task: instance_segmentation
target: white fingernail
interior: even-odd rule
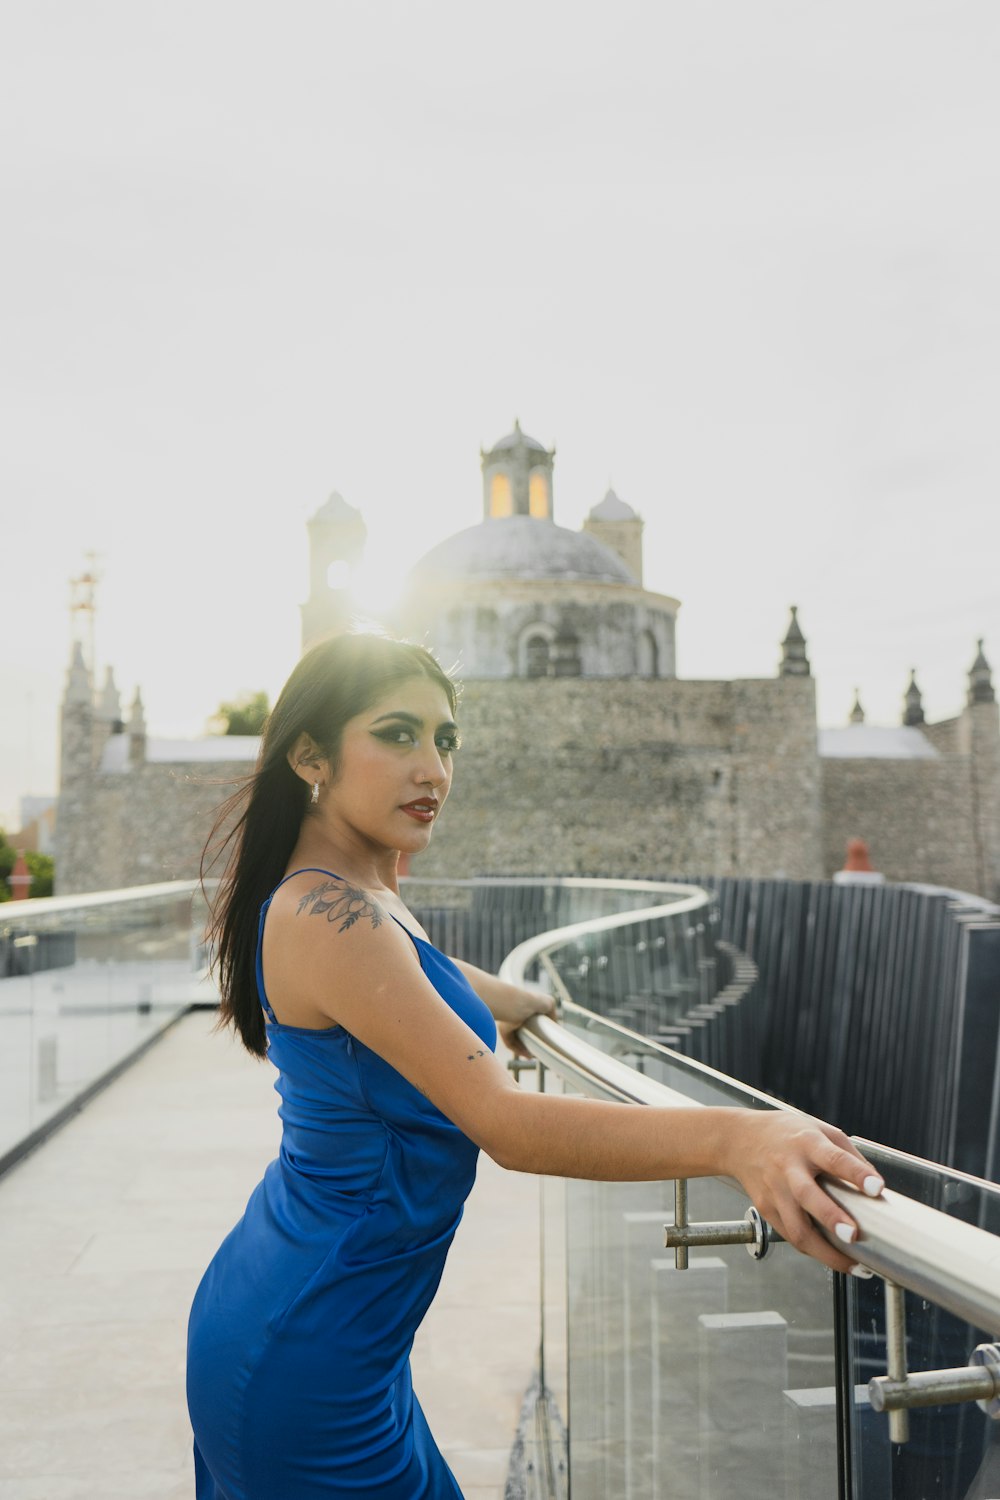
[[[838,1222],[835,1226],[834,1231],[837,1237],[844,1243],[851,1243],[856,1239],[857,1230],[855,1225],[844,1222]]]
[[[856,1264],[851,1267],[849,1274],[859,1279],[871,1279],[874,1274],[870,1269],[859,1264]]]
[[[863,1189],[866,1194],[873,1197],[879,1196],[883,1190],[885,1185],[883,1179],[876,1175],[870,1175],[864,1179],[863,1185]]]

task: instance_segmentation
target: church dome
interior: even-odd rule
[[[635,510],[615,493],[614,489],[609,487],[603,499],[593,506],[589,514],[590,519],[601,520],[635,520],[639,519]]]
[[[548,520],[517,515],[498,519],[490,519],[451,536],[431,550],[417,563],[410,577],[418,584],[439,580],[494,579],[527,580],[560,579],[589,582],[606,582],[635,587],[636,580],[620,557],[592,535],[563,528]]]
[[[521,447],[541,453],[547,452],[543,444],[534,438],[526,434],[521,430],[519,421],[515,420],[514,430],[497,441],[487,453],[492,454]]]

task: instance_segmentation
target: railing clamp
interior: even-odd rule
[[[691,1224],[688,1217],[688,1184],[686,1179],[676,1179],[674,1185],[674,1222],[664,1226],[665,1246],[675,1250],[675,1265],[678,1270],[687,1269],[689,1264],[688,1252],[690,1248],[736,1244],[744,1244],[751,1257],[759,1261],[764,1258],[771,1243],[780,1241],[781,1237],[763,1218],[755,1207],[751,1206],[741,1221],[706,1222]]]
[[[1000,1419],[1000,1343],[979,1344],[973,1351],[966,1367],[911,1373],[907,1372],[905,1346],[905,1308],[902,1288],[887,1280],[885,1286],[887,1374],[870,1380],[868,1388],[869,1399],[874,1410],[888,1413],[890,1441],[898,1445],[909,1440],[909,1409],[974,1401],[983,1412],[995,1420]]]
[[[508,1070],[513,1074],[515,1081],[519,1081],[521,1073],[525,1071],[537,1071],[539,1066],[537,1059],[525,1059],[517,1056],[513,1056],[508,1059],[507,1066]]]

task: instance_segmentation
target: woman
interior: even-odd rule
[[[479,1148],[515,1170],[610,1180],[730,1174],[786,1239],[839,1271],[852,1266],[816,1229],[814,1219],[849,1243],[856,1226],[816,1182],[822,1172],[876,1194],[883,1184],[840,1131],[800,1116],[709,1107],[664,1111],[520,1091],[494,1053],[498,1025],[506,1035],[552,1003],[438,952],[399,898],[397,859],[426,849],[450,788],[458,740],[455,685],[423,648],[375,636],[340,636],[309,651],[294,669],[268,721],[215,920],[222,1019],[233,1023],[250,1051],[275,1062],[283,1130],[281,1150],[208,1269],[195,1298],[189,1330],[188,1394],[194,1433],[198,1500],[309,1500],[340,1495],[395,1500],[453,1500],[461,1494],[429,1432],[410,1385],[409,1354],[414,1334],[431,1301],[473,1177]]]

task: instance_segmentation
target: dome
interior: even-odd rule
[[[513,431],[500,439],[487,451],[491,454],[510,450],[520,446],[542,453],[547,452],[543,444],[532,437],[522,432],[518,421],[516,419]]]
[[[491,519],[457,533],[430,550],[414,567],[411,577],[416,583],[447,579],[561,579],[615,583],[634,587],[637,581],[619,556],[590,534],[563,528],[550,521],[524,516],[513,516],[500,519]]]
[[[591,509],[588,518],[598,520],[636,520],[640,518],[630,505],[620,499],[610,486],[603,499]]]

